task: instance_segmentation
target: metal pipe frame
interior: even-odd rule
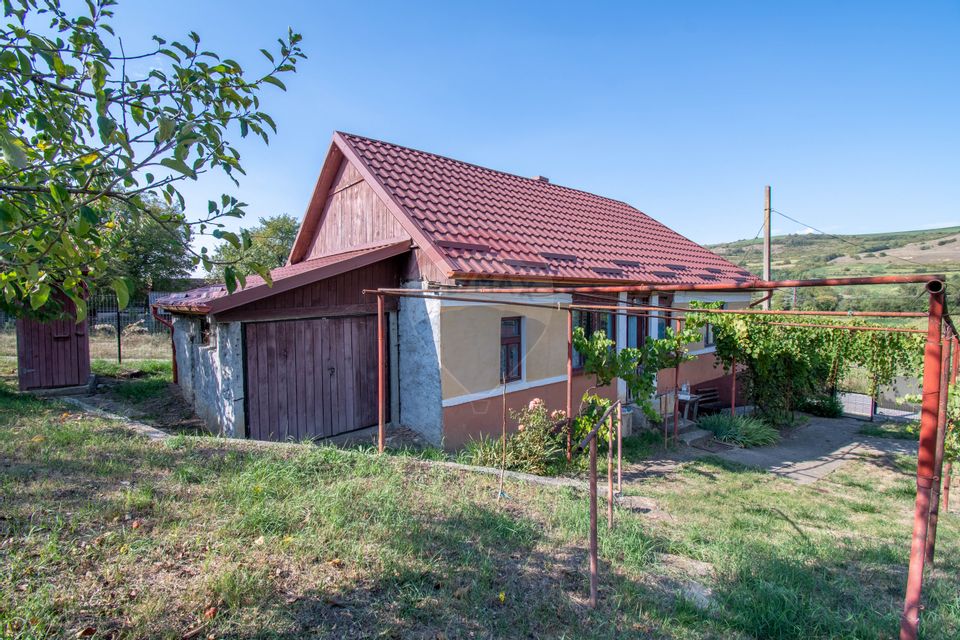
[[[892,327],[866,326],[833,325],[810,323],[802,323],[770,322],[770,326],[799,327],[805,327],[827,329],[838,329],[854,331],[873,331],[891,333],[907,333],[926,334],[927,330]]]
[[[528,294],[573,293],[592,294],[639,293],[677,291],[759,291],[795,287],[818,287],[887,284],[925,284],[929,297],[924,355],[923,392],[917,471],[917,490],[909,567],[900,632],[900,640],[917,640],[922,588],[928,538],[935,542],[936,525],[930,528],[934,486],[939,479],[939,471],[936,467],[938,432],[941,397],[948,394],[941,378],[946,365],[943,361],[943,325],[949,327],[955,340],[958,334],[945,308],[944,276],[920,274],[916,275],[773,281],[754,281],[735,284],[594,286],[574,287],[458,288],[458,293],[483,294],[524,293]],[[598,595],[597,518],[597,433],[614,408],[621,409],[619,400],[608,408],[579,448],[590,446],[590,606],[596,607]],[[472,297],[436,295],[443,292],[434,289],[381,289],[363,292],[378,295],[378,381],[381,451],[383,444],[384,422],[383,405],[384,399],[383,296],[393,296],[503,303],[503,300],[485,300]],[[568,424],[572,426],[572,314],[574,309],[601,310],[604,305],[563,305],[508,301],[510,305],[566,310],[568,314],[568,386],[567,390]],[[611,305],[610,310],[623,314],[650,310],[680,313],[707,313],[728,310],[710,310]],[[816,328],[909,332],[924,331],[887,327],[860,327],[806,323],[775,323],[787,326],[810,326]],[[870,311],[839,314],[879,317],[916,317],[916,315],[877,315]],[[608,456],[608,498],[612,500],[612,451]],[[819,315],[811,312],[783,311],[775,315]],[[730,411],[735,414],[735,392],[736,366],[734,362],[733,397]],[[959,355],[954,357],[951,378],[955,380]],[[752,315],[753,310],[744,310],[743,315]],[[949,491],[945,491],[945,507]],[[620,439],[618,434],[618,463]],[[612,424],[608,428],[612,437]]]
[[[944,340],[941,346],[942,356],[936,444],[934,463],[934,480],[931,492],[931,504],[928,528],[928,533],[925,543],[925,562],[932,566],[934,565],[935,548],[938,520],[944,458],[948,399],[948,392],[950,376],[950,367],[952,340]]]
[[[381,454],[385,451],[386,437],[385,412],[385,333],[384,308],[384,294],[377,294],[377,338],[378,360],[378,450]]]
[[[170,329],[172,362],[172,382],[176,385],[178,382],[178,369],[174,336],[174,326],[172,321],[169,321],[163,318],[159,314],[158,307],[155,303],[150,306],[151,310],[151,315],[159,322]]]
[[[925,550],[931,504],[931,494],[935,472],[934,468],[940,393],[940,373],[942,354],[942,329],[944,310],[944,288],[940,282],[940,286],[928,285],[929,297],[929,311],[927,337],[924,352],[924,367],[920,432],[917,471],[917,487],[913,531],[907,582],[900,631],[900,640],[917,640],[921,605],[921,597],[925,560]]]
[[[943,281],[945,276],[938,274],[910,274],[902,275],[827,278],[819,279],[767,281],[759,279],[728,283],[646,284],[566,286],[523,287],[456,287],[463,293],[580,293],[598,293],[602,294],[671,292],[676,291],[710,291],[721,292],[744,291],[764,291],[788,288],[873,285],[880,284],[925,284],[935,281]],[[435,291],[430,289],[410,289],[406,291],[417,292]]]

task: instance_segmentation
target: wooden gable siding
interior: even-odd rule
[[[326,199],[319,227],[306,254],[305,260],[342,252],[352,248],[381,241],[409,239],[409,235],[394,215],[376,194],[350,162],[344,158]]]
[[[454,284],[454,281],[441,269],[431,259],[423,250],[416,248],[409,254],[409,259],[403,273],[404,280],[426,280],[443,284]]]
[[[404,254],[313,283],[252,302],[216,315],[217,321],[274,320],[296,318],[376,313],[376,296],[363,295],[363,290],[399,286],[402,272],[409,258]],[[388,299],[389,305],[395,306],[395,301]]]

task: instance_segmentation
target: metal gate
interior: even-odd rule
[[[331,437],[377,424],[377,319],[375,315],[366,315],[250,323],[244,323],[246,424],[248,437],[260,440],[303,440]]]

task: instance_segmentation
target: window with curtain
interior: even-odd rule
[[[500,368],[500,380],[506,382],[520,380],[522,376],[522,317],[509,317],[501,319]]]

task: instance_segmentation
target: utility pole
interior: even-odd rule
[[[762,274],[765,281],[771,281],[771,188],[768,184],[765,189],[764,227],[763,256]],[[771,299],[769,296],[763,303],[763,309],[769,310],[771,307]]]

